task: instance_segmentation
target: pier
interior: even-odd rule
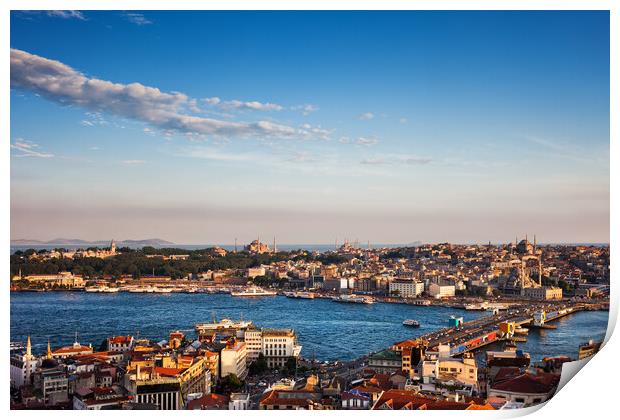
[[[554,328],[554,326],[549,326],[548,323],[580,311],[594,309],[585,304],[568,305],[564,304],[556,304],[554,305],[532,305],[516,308],[505,313],[485,317],[464,323],[457,327],[449,327],[423,335],[416,339],[424,343],[429,350],[436,350],[439,345],[450,345],[450,356],[456,356],[468,352],[474,351],[493,343],[513,338],[515,328],[520,328],[525,326],[529,328]]]

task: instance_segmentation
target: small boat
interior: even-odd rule
[[[353,293],[349,295],[342,295],[332,298],[333,301],[341,303],[353,303],[370,304],[374,304],[375,300],[371,297],[354,295]]]
[[[406,319],[408,320],[404,320],[402,324],[405,326],[414,327],[420,327],[420,325],[419,321],[412,319]]]
[[[518,327],[514,329],[514,333],[520,335],[527,335],[529,332],[530,331],[526,328],[522,327]]]
[[[253,288],[249,288],[239,291],[230,291],[231,296],[238,297],[257,297],[272,296],[276,296],[278,292],[271,291],[256,287],[251,287]]]

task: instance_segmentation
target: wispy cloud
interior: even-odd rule
[[[352,139],[348,137],[341,137],[339,141],[340,143],[345,144],[349,144],[361,146],[371,146],[375,145],[379,143],[379,141],[376,137],[370,136],[372,137],[358,137],[354,139]]]
[[[27,90],[61,104],[78,106],[96,112],[103,112],[144,122],[163,130],[195,135],[207,135],[227,137],[253,137],[263,138],[302,139],[320,133],[271,121],[238,122],[221,120],[192,115],[188,111],[194,100],[179,92],[162,92],[158,88],[146,86],[139,83],[123,84],[88,77],[63,63],[45,58],[16,49],[11,49],[11,87]]]
[[[272,103],[262,103],[258,101],[246,101],[232,100],[219,103],[220,106],[225,109],[244,109],[262,111],[280,111],[284,108],[280,105]]]
[[[147,162],[144,160],[135,159],[131,159],[129,160],[125,160],[121,161],[122,164],[127,165],[133,166],[134,165],[141,165]]]
[[[361,114],[357,117],[361,120],[371,120],[375,118],[375,115],[371,112],[366,112]]]
[[[14,156],[18,157],[23,157],[46,158],[51,158],[55,156],[53,154],[41,151],[39,145],[33,142],[26,140],[22,138],[15,138],[11,145],[11,149],[15,150],[21,153]]]
[[[53,10],[49,11],[46,11],[46,14],[51,17],[56,17],[66,19],[70,19],[87,20],[83,12],[75,10]]]
[[[152,21],[147,18],[141,13],[130,12],[126,12],[121,15],[130,22],[136,25],[140,26],[149,25],[153,23]]]
[[[360,163],[364,165],[425,165],[433,161],[432,159],[423,157],[413,156],[379,156],[381,157],[366,158],[361,160]]]
[[[302,115],[306,116],[310,114],[319,110],[319,107],[315,105],[309,104],[305,104],[303,105],[299,105],[291,107],[291,110],[296,111],[301,111]]]
[[[84,21],[88,20],[83,12],[75,10],[49,10],[45,11],[39,10],[24,10],[15,12],[19,17],[30,20],[35,16],[45,16],[54,18],[71,19],[75,19]]]

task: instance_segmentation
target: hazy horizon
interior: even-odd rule
[[[468,12],[161,12],[84,11],[68,14],[12,11],[11,22],[11,238],[123,238],[140,237],[161,238],[179,244],[247,243],[258,237],[284,244],[328,244],[349,237],[381,244],[430,243],[506,243],[536,233],[539,243],[610,243],[609,20],[608,11]]]

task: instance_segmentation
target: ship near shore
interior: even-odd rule
[[[247,288],[239,291],[231,291],[231,296],[238,297],[259,297],[276,296],[278,292],[263,289],[258,287]]]
[[[599,351],[602,344],[602,342],[596,342],[592,339],[585,343],[579,346],[578,356],[579,360],[589,357],[593,355]]]
[[[412,327],[420,327],[420,322],[414,319],[408,319],[403,321],[403,325],[405,326]]]
[[[348,295],[342,295],[332,298],[333,302],[344,303],[348,303],[369,304],[374,304],[375,302],[374,298],[367,296],[362,296],[352,294]]]
[[[305,299],[314,299],[315,297],[315,293],[311,292],[307,292],[302,291],[298,292],[284,292],[283,295],[290,298]]]

